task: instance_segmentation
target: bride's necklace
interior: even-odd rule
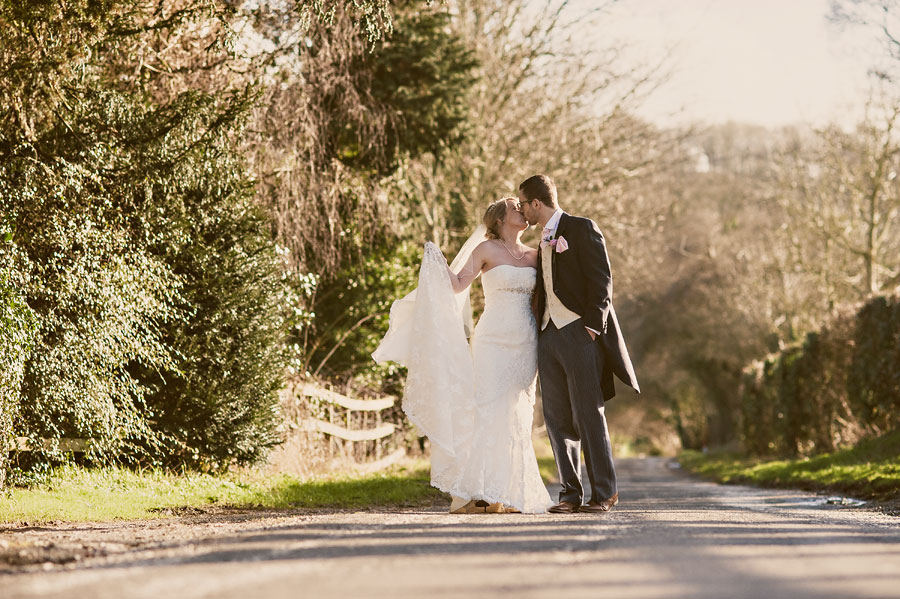
[[[517,261],[521,261],[525,256],[527,250],[523,249],[521,255],[517,256],[512,252],[504,241],[501,239],[497,241],[499,241],[513,259]]]

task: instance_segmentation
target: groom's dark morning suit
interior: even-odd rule
[[[553,239],[566,239],[567,250],[560,252],[550,245],[541,244],[536,285],[532,306],[539,328],[547,310],[551,317],[538,336],[538,364],[545,422],[563,486],[559,500],[580,505],[585,497],[580,478],[580,453],[583,446],[593,501],[607,500],[617,493],[616,478],[603,402],[615,396],[614,375],[639,393],[639,387],[612,303],[612,275],[603,235],[592,220],[561,213]],[[558,329],[549,309],[543,265],[547,259],[545,252],[552,252],[550,260],[553,292],[567,312],[578,319]],[[585,326],[600,333],[592,340]]]

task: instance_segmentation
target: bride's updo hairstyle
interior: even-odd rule
[[[483,219],[483,223],[487,230],[485,235],[487,239],[501,239],[500,229],[505,220],[507,208],[507,202],[510,200],[516,201],[514,198],[502,198],[491,203],[486,210]]]

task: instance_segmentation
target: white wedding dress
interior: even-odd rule
[[[467,293],[454,295],[448,274],[446,261],[436,245],[428,243],[425,248],[417,290],[392,305],[389,330],[373,357],[379,362],[393,360],[409,368],[402,406],[409,419],[431,440],[432,485],[457,497],[501,503],[527,513],[542,513],[553,503],[541,479],[531,439],[537,365],[536,325],[531,310],[531,296],[536,280],[536,269],[502,264],[482,274],[486,308],[473,332],[470,346],[466,338],[471,319]],[[450,268],[455,270],[467,260],[473,246],[468,242]],[[482,242],[483,232],[476,231],[469,241]]]

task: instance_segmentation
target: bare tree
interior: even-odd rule
[[[896,180],[900,167],[900,102],[890,89],[881,89],[869,103],[864,121],[851,133],[832,126],[819,132],[816,146],[805,149],[795,147],[785,155],[782,174],[785,192],[782,199],[797,233],[812,245],[802,252],[811,271],[819,276],[821,285],[815,285],[815,293],[826,293],[829,304],[860,300],[895,286],[900,280],[900,183]]]
[[[621,201],[623,185],[658,168],[666,151],[665,135],[646,123],[632,117],[631,112],[661,78],[660,69],[626,63],[620,47],[585,42],[604,38],[602,32],[614,26],[607,11],[614,1],[593,3],[589,9],[564,0],[549,0],[537,3],[520,0],[462,0],[447,2],[457,30],[476,49],[480,64],[480,82],[471,96],[472,115],[467,142],[442,157],[410,165],[402,191],[424,220],[426,235],[446,247],[454,236],[461,235],[490,199],[514,193],[520,180],[539,171],[554,176],[570,209],[603,218],[605,226],[616,226],[637,213]]]
[[[892,73],[895,78],[899,74],[897,61],[900,61],[900,0],[832,0],[830,19],[833,23],[839,26],[862,26],[872,29],[880,38],[884,44],[885,56],[889,60],[871,66],[875,72]]]

